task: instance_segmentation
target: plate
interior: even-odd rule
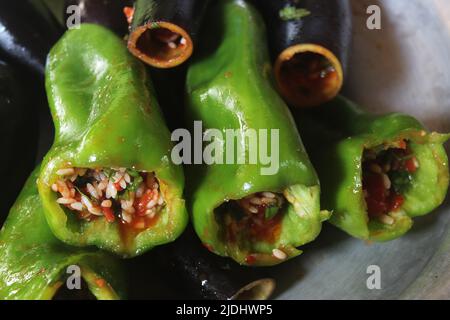
[[[354,20],[354,36],[352,55],[349,66],[344,94],[374,112],[402,111],[415,116],[426,124],[429,129],[450,133],[450,2],[443,0],[362,0],[352,0]],[[439,209],[427,216],[416,219],[412,230],[400,239],[380,244],[372,244],[352,238],[327,223],[318,239],[304,248],[304,255],[274,268],[270,272],[279,281],[275,298],[280,299],[450,299],[450,198]],[[375,4],[381,8],[381,30],[370,30],[366,27],[367,7]],[[380,267],[381,289],[368,289],[367,282],[372,273],[368,273],[368,267],[374,265]]]

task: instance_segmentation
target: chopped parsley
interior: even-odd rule
[[[390,177],[394,191],[399,194],[404,194],[407,190],[411,184],[412,180],[412,174],[406,171],[402,170],[400,171],[393,171],[390,173]]]
[[[297,8],[293,6],[287,6],[278,12],[281,19],[285,21],[294,20],[298,20],[303,18],[311,14],[312,13],[308,10],[303,8]]]
[[[280,209],[280,207],[276,206],[269,206],[265,208],[265,219],[268,220],[272,219],[279,211]]]

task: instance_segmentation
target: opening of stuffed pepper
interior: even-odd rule
[[[143,61],[152,66],[160,68],[171,68],[183,63],[192,55],[193,49],[193,43],[191,38],[185,30],[178,26],[168,22],[155,22],[136,28],[130,35],[128,46],[130,52]]]
[[[60,177],[51,187],[57,195],[57,202],[81,220],[90,221],[97,219],[105,219],[110,223],[118,222],[137,231],[147,229],[156,223],[162,211],[166,204],[157,178],[153,172],[139,172],[133,169],[121,168],[98,168],[94,169],[80,168],[62,168],[55,173]]]
[[[265,191],[252,194],[238,200],[232,200],[224,203],[216,209],[216,214],[219,220],[221,227],[221,236],[226,242],[231,243],[260,242],[275,243],[278,239],[281,233],[281,226],[282,218],[286,210],[287,201],[282,194]],[[276,259],[283,260],[287,259],[287,255],[282,249],[274,248],[272,254]],[[252,255],[249,255],[246,259],[246,264],[253,264]]]
[[[339,93],[343,83],[343,73],[341,64],[335,55],[330,51],[322,46],[310,44],[300,44],[288,48],[281,53],[276,61],[274,70],[277,84],[281,93],[288,102],[297,107],[310,107],[319,105],[332,99]]]
[[[418,169],[420,165],[416,157],[410,147],[410,142],[406,140],[400,140],[394,144],[387,147],[383,145],[373,148],[364,150],[362,170],[363,170],[363,190],[368,212],[369,219],[378,221],[387,225],[393,225],[397,219],[403,215],[402,206],[405,200],[404,195],[413,182],[414,174]]]

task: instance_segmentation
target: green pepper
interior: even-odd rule
[[[186,226],[188,217],[182,196],[184,184],[182,167],[173,164],[170,159],[171,142],[169,133],[154,95],[152,85],[143,65],[129,53],[122,40],[106,29],[98,25],[82,24],[80,28],[68,31],[49,53],[46,74],[46,89],[56,132],[53,146],[44,158],[38,183],[38,188],[50,228],[59,239],[68,244],[78,246],[94,245],[125,257],[138,255],[155,246],[170,242],[177,238]]]
[[[207,15],[205,30],[197,56],[187,72],[187,95],[189,120],[202,120],[202,126],[211,133],[214,129],[225,136],[228,129],[235,130],[237,143],[249,160],[242,164],[235,161],[190,166],[190,208],[195,229],[205,246],[218,255],[231,257],[240,264],[255,265],[273,265],[302,253],[296,247],[314,240],[321,230],[321,222],[328,218],[328,213],[320,212],[319,201],[320,188],[316,173],[309,160],[288,108],[273,88],[270,76],[270,66],[266,44],[264,25],[260,16],[253,7],[243,1],[218,1]],[[265,129],[270,139],[260,138],[259,143],[270,140],[268,150],[279,156],[279,169],[269,174],[262,173],[265,165],[260,159],[252,164],[249,159],[256,154],[245,136],[252,130],[260,133]],[[223,145],[229,142],[216,137],[213,141],[218,142],[224,160],[231,154]],[[272,133],[278,130],[279,140],[273,138]],[[273,214],[273,207],[277,207],[277,213]],[[267,201],[266,195],[274,200]]]
[[[60,289],[62,289],[66,280],[74,271],[70,271],[68,267],[77,266],[81,272],[81,276],[87,285],[91,294],[99,299],[118,299],[124,296],[124,284],[122,267],[118,259],[109,254],[98,249],[82,249],[68,246],[59,241],[51,232],[45,219],[44,212],[37,189],[36,182],[38,171],[37,168],[30,176],[16,202],[12,208],[5,224],[0,232],[0,300],[51,299],[58,295]],[[78,289],[72,289],[74,294],[78,293]]]
[[[295,114],[307,149],[318,172],[322,188],[321,204],[324,209],[334,211],[330,222],[356,238],[378,241],[387,241],[401,236],[411,228],[413,217],[425,215],[440,205],[444,200],[449,182],[448,160],[443,144],[450,135],[426,131],[421,123],[413,117],[398,113],[382,115],[374,115],[364,112],[355,104],[343,97],[338,97],[333,101],[313,110],[307,115],[301,112]]]

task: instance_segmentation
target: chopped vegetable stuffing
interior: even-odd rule
[[[294,20],[298,20],[311,14],[312,13],[308,10],[303,8],[297,8],[293,6],[287,6],[280,10],[279,15],[281,19],[285,21]]]
[[[365,150],[363,157],[363,189],[368,210],[369,217],[377,219],[383,223],[388,224],[393,224],[396,220],[388,214],[392,212],[398,211],[401,207],[404,201],[404,195],[410,186],[413,179],[413,175],[419,167],[419,163],[408,146],[408,141],[401,140],[395,147],[386,148],[385,147]]]
[[[56,201],[78,215],[80,219],[90,221],[99,217],[104,217],[110,224],[117,220],[136,229],[145,229],[153,224],[166,204],[160,190],[158,181],[153,173],[139,172],[135,170],[122,168],[113,169],[107,168],[97,169],[75,168],[65,168],[57,171],[60,178],[52,186],[52,190],[57,193],[59,197]]]
[[[248,196],[239,200],[226,203],[220,207],[218,213],[223,215],[223,220],[225,227],[225,236],[228,241],[235,242],[243,238],[249,241],[258,241],[275,242],[280,234],[281,230],[281,220],[282,214],[281,210],[285,202],[284,196],[270,192],[259,192]]]

